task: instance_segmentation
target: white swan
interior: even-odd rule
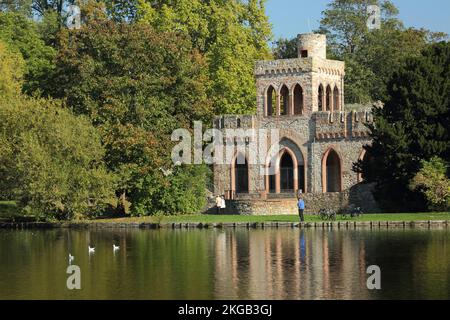
[[[113,244],[113,250],[116,251],[120,249],[120,246],[115,246],[117,245]]]
[[[91,253],[95,253],[95,247],[93,247],[89,246],[88,248],[88,252]]]

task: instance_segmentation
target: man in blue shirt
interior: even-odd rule
[[[301,198],[303,197],[299,197],[298,204],[299,214],[301,223],[302,222],[304,222],[304,217],[305,203],[303,199]]]

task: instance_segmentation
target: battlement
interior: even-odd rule
[[[326,75],[332,75],[343,76],[345,73],[345,63],[341,61],[324,59],[313,57],[306,58],[286,59],[266,61],[257,61],[255,69],[255,75],[258,77],[264,76],[279,75],[291,76],[300,73],[304,73],[313,72]]]
[[[316,139],[326,139],[345,138],[347,135],[347,114],[344,112],[316,112],[314,116],[316,131],[315,135]]]
[[[329,60],[326,56],[326,36],[321,34],[300,34],[297,39],[298,43],[298,58],[294,59],[285,59],[270,61],[257,61],[255,69],[255,76],[285,75],[294,75],[300,73],[305,73],[312,72],[329,75],[344,75],[345,63],[341,61]]]
[[[373,123],[373,114],[370,108],[365,110],[357,111],[352,111],[351,116],[352,121],[351,122],[351,129],[352,137],[364,137],[368,135],[368,128],[365,126],[370,123]]]
[[[280,74],[293,74],[303,72],[312,72],[313,68],[313,63],[312,58],[302,59],[294,58],[296,59],[287,59],[264,61],[256,61],[255,74],[257,76],[271,75]]]
[[[215,117],[214,122],[214,129],[254,129],[256,121],[256,116],[252,115],[223,115]]]
[[[323,112],[315,112],[312,116],[315,126],[315,138],[319,140],[330,139],[368,137],[369,131],[366,125],[373,122],[373,117],[371,109],[367,108],[362,110],[346,112],[347,111]],[[214,121],[214,128],[219,130],[226,129],[258,129],[261,125],[261,120],[264,121],[264,119],[259,119],[255,116],[245,115],[225,115],[216,117]],[[277,117],[280,125],[284,122],[292,123],[293,117],[288,116]]]
[[[298,36],[298,58],[269,61],[258,61],[255,66],[255,72],[258,102],[257,115],[264,117],[302,115],[311,116],[314,112],[329,111],[344,111],[344,88],[345,62],[326,59],[326,36],[319,34],[305,34]]]
[[[367,127],[368,124],[373,122],[373,116],[370,109],[347,112],[343,111],[337,112],[317,112],[314,114],[315,128],[315,138],[319,140],[328,139],[333,139],[350,137],[354,138],[361,137],[367,137],[369,133],[369,129]]]

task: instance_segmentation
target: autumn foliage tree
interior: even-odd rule
[[[19,51],[14,51],[0,41],[0,194],[2,198],[16,201],[20,212],[30,214],[43,219],[69,219],[93,217],[103,214],[116,206],[115,185],[115,177],[107,171],[103,161],[105,151],[101,143],[100,135],[85,116],[76,117],[70,110],[62,108],[60,101],[32,98],[22,94],[23,72],[25,63]]]
[[[225,1],[219,0],[204,1],[200,0],[158,0],[154,1],[146,0],[138,0],[137,11],[137,20],[152,25],[155,29],[163,31],[174,31],[187,36],[190,40],[192,47],[205,56],[209,75],[211,80],[208,90],[208,94],[211,98],[213,105],[213,109],[216,114],[242,114],[256,112],[256,89],[254,75],[254,68],[256,61],[271,58],[268,46],[268,41],[271,37],[271,28],[265,10],[265,0],[229,0]]]
[[[172,131],[178,128],[189,128],[195,120],[211,120],[211,103],[206,94],[209,83],[205,60],[199,52],[192,49],[189,41],[182,35],[169,31],[157,31],[150,24],[114,22],[101,15],[103,11],[94,9],[86,16],[83,28],[75,31],[66,31],[61,34],[59,54],[57,58],[53,95],[66,101],[67,106],[77,114],[87,115],[100,132],[106,151],[105,160],[109,169],[120,177],[117,192],[124,210],[139,215],[159,212],[170,213],[179,213],[194,212],[194,208],[167,208],[167,196],[160,195],[176,181],[176,176],[163,174],[174,167],[170,157],[172,144],[170,137]],[[186,172],[191,172],[203,195],[206,188],[206,175],[204,171],[193,171],[186,168]],[[200,192],[191,188],[186,188],[185,194],[179,197],[188,196],[190,192]]]

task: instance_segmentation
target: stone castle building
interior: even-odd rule
[[[231,165],[214,165],[214,193],[225,195],[230,213],[251,214],[297,214],[296,198],[299,193],[306,199],[307,212],[315,213],[322,208],[344,209],[350,205],[360,206],[367,212],[376,208],[369,186],[363,183],[361,176],[352,170],[353,163],[365,156],[363,146],[370,143],[366,123],[372,121],[371,108],[357,108],[357,110],[347,110],[344,101],[344,86],[345,62],[326,59],[326,36],[317,34],[300,34],[298,38],[298,58],[257,62],[255,70],[257,93],[257,114],[251,116],[229,115],[217,117],[214,122],[214,128],[224,131],[228,129],[279,129],[279,151],[274,162],[267,160],[254,164],[248,162],[248,155],[236,152]],[[275,174],[263,174],[270,168],[270,163],[275,163]]]

